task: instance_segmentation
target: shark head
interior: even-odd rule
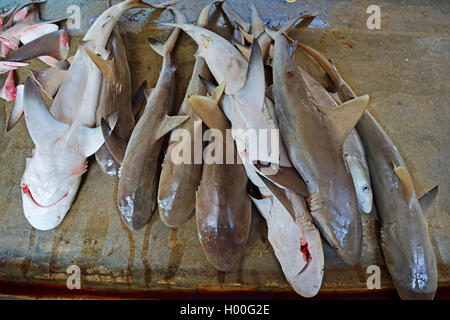
[[[327,199],[319,194],[320,191],[313,192],[307,198],[311,213],[314,220],[321,233],[327,241],[336,251],[345,262],[351,265],[359,263],[361,252],[362,239],[361,230],[361,223],[359,217],[359,212],[355,193],[345,190],[344,186],[336,186],[333,193],[328,192],[327,196],[334,195],[333,199]]]
[[[81,179],[81,175],[86,171],[86,164],[85,160],[81,155],[73,157],[76,153],[66,152],[59,152],[57,146],[49,150],[36,149],[32,158],[27,159],[26,169],[21,181],[21,189],[24,213],[27,220],[36,229],[45,231],[53,229],[61,223],[69,210],[74,199]]]

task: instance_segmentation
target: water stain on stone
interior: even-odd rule
[[[95,266],[101,255],[104,244],[107,237],[109,222],[108,216],[104,210],[97,211],[93,210],[90,213],[87,223],[87,226],[84,232],[82,239],[86,239],[91,241],[84,241],[81,250],[80,257],[85,260],[91,266]],[[102,223],[98,223],[99,220]]]
[[[173,228],[171,235],[171,250],[169,254],[169,260],[167,269],[163,279],[166,281],[170,281],[175,275],[183,259],[184,251],[185,244],[177,238],[177,232],[178,228]]]
[[[152,269],[148,260],[147,256],[149,248],[149,243],[152,224],[152,222],[151,222],[147,225],[144,237],[143,245],[141,253],[141,257],[142,263],[144,267],[144,277],[145,285],[148,289],[150,282],[151,284],[152,276]]]
[[[49,271],[50,277],[51,279],[55,279],[57,271],[56,266],[56,264],[58,252],[59,247],[63,238],[60,234],[56,233],[54,237],[49,265]]]
[[[23,274],[23,277],[26,278],[31,265],[31,261],[34,245],[35,247],[35,229],[31,228],[30,234],[29,236],[28,253],[24,258],[24,259],[21,264],[21,270]]]

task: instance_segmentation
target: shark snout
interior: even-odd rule
[[[351,265],[355,265],[359,263],[361,254],[361,245],[362,241],[361,234],[361,225],[358,212],[354,212],[351,216],[348,212],[342,212],[329,205],[325,205],[324,207],[312,214],[316,225],[319,229],[326,240],[336,251],[341,258],[347,263]]]

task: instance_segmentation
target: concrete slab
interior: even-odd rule
[[[103,175],[95,161],[91,160],[76,201],[63,223],[55,231],[43,232],[32,230],[23,216],[19,182],[25,166],[25,159],[31,155],[33,145],[22,119],[13,131],[6,135],[5,126],[12,103],[0,103],[0,281],[66,283],[66,267],[75,264],[81,267],[83,288],[138,290],[171,290],[186,289],[291,291],[267,239],[267,228],[264,220],[254,209],[251,233],[247,250],[239,267],[227,274],[218,272],[207,263],[198,240],[194,216],[178,229],[171,230],[164,225],[156,212],[147,228],[139,232],[129,232],[121,222],[115,203],[118,182]],[[441,193],[428,219],[432,240],[438,261],[439,284],[450,285],[449,268],[450,203],[448,197],[450,182],[449,169],[450,150],[448,143],[449,132],[450,70],[449,2],[445,0],[411,1],[376,1],[381,8],[381,30],[368,30],[366,8],[374,2],[365,0],[319,1],[298,0],[292,4],[281,0],[260,0],[255,2],[264,19],[282,23],[304,11],[321,11],[317,20],[309,30],[294,30],[291,36],[321,51],[334,61],[343,76],[358,94],[368,93],[371,97],[369,109],[385,129],[401,152],[412,175],[417,193],[422,194],[438,183]],[[132,10],[119,21],[127,47],[135,91],[144,79],[152,86],[156,84],[162,60],[147,45],[147,37],[165,39],[170,31],[160,28],[150,21],[159,17],[151,11]],[[326,261],[323,291],[335,291],[366,288],[366,267],[375,264],[382,268],[382,288],[393,288],[377,239],[378,227],[372,216],[363,215],[364,237],[363,255],[359,266],[350,268],[329,247],[325,246]],[[68,4],[79,4],[82,9],[82,24],[80,30],[72,30],[71,52],[75,52],[80,37],[94,20],[106,7],[107,1],[49,0],[42,13],[45,20],[65,16]],[[177,100],[180,105],[192,71],[196,47],[188,35],[182,35],[175,50],[177,69]],[[195,21],[200,10],[208,0],[185,1],[176,5],[184,11],[191,22]],[[323,74],[310,58],[300,52],[295,55],[299,62],[323,81]],[[230,4],[245,17],[249,17],[248,1],[231,0]],[[7,7],[20,1],[3,0],[0,7]],[[26,78],[27,72],[21,69],[19,77],[22,84]],[[33,62],[32,68],[46,68],[41,62]],[[171,17],[165,12],[160,19],[167,20]],[[216,14],[224,29],[226,22]],[[6,76],[0,76],[1,84]]]

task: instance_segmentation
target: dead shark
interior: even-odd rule
[[[437,196],[438,190],[437,186],[418,199],[414,188],[412,179],[397,148],[384,130],[367,109],[357,124],[356,129],[361,137],[367,156],[377,210],[377,217],[381,225],[381,233],[380,242],[389,272],[399,295],[403,299],[433,299],[437,289],[438,275],[436,263],[436,258],[431,242],[426,218]],[[329,76],[343,101],[350,101],[356,98],[355,93],[342,78],[334,65],[327,59],[319,59],[322,66]]]
[[[275,106],[276,113],[280,124],[280,130],[288,151],[289,156],[294,166],[307,184],[310,195],[307,199],[313,218],[322,234],[337,251],[344,261],[350,264],[355,264],[359,262],[361,251],[361,223],[359,217],[358,203],[351,175],[347,170],[344,158],[342,154],[342,146],[348,134],[355,125],[366,108],[368,101],[368,96],[361,97],[335,108],[322,107],[313,100],[308,90],[303,77],[292,56],[292,51],[285,36],[280,33],[276,33],[275,40],[273,66]]]
[[[167,225],[171,227],[177,227],[189,218],[195,208],[195,197],[196,191],[200,183],[202,172],[202,164],[195,164],[194,152],[191,152],[191,163],[175,164],[172,159],[172,154],[178,144],[172,131],[165,159],[162,168],[158,190],[158,204],[161,220]],[[190,115],[189,119],[178,128],[189,131],[190,137],[195,137],[195,123],[201,120],[192,109],[188,100],[188,95],[205,95],[206,91],[199,78],[199,75],[208,79],[212,78],[206,63],[202,57],[196,56],[195,63],[191,79],[187,88],[185,98],[180,108],[179,115]],[[197,21],[197,25],[207,28],[209,15],[211,7],[221,2],[213,2],[206,6],[201,12]],[[191,139],[191,151],[195,148],[194,141]]]
[[[128,143],[119,175],[118,198],[118,207],[124,221],[130,229],[140,230],[148,223],[154,211],[157,201],[156,197],[157,193],[159,158],[163,143],[162,137],[187,120],[190,116],[167,116],[172,109],[173,91],[175,83],[174,75],[175,69],[172,63],[171,52],[181,31],[176,27],[166,43],[162,44],[153,39],[149,39],[152,48],[163,57],[163,63],[157,85],[151,92],[142,115],[137,123]],[[178,22],[185,22],[185,17],[177,9],[170,7]]]
[[[24,174],[21,181],[23,206],[25,216],[32,226],[40,230],[49,230],[55,228],[62,222],[74,199],[81,181],[81,177],[87,170],[87,158],[98,150],[105,141],[100,127],[93,129],[100,91],[102,76],[98,69],[87,54],[86,48],[106,59],[109,55],[105,47],[113,29],[122,14],[126,11],[133,8],[155,8],[138,0],[127,0],[111,7],[98,17],[84,37],[65,78],[56,96],[49,113],[32,78],[27,79],[24,90],[24,112],[28,130],[36,146],[32,158],[28,159]]]
[[[208,163],[204,162],[202,177],[196,196],[196,216],[199,239],[207,260],[217,269],[221,271],[228,271],[237,266],[244,254],[250,230],[251,220],[251,202],[246,193],[246,188],[248,179],[244,167],[240,164]],[[209,128],[219,130],[222,142],[219,147],[223,148],[225,154],[227,147],[223,140],[227,135],[226,131],[229,126],[229,122],[218,106],[219,99],[224,89],[225,84],[224,83],[215,90],[211,98],[200,96],[189,96],[189,101],[193,109],[205,122]]]

